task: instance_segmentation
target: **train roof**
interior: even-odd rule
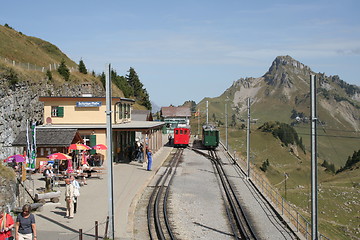
[[[209,131],[217,130],[215,126],[211,125],[207,124],[209,125],[203,125],[203,130],[211,130]]]

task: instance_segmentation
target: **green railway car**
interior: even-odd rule
[[[210,125],[205,125],[203,126],[202,137],[202,143],[205,148],[215,149],[219,144],[219,130],[214,127]]]

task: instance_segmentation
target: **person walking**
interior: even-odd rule
[[[80,195],[80,185],[78,181],[76,180],[74,176],[71,176],[71,183],[74,187],[74,213],[76,213],[77,209],[78,198]]]
[[[147,167],[147,171],[151,171],[152,163],[152,151],[149,149],[148,148],[147,155],[148,162]]]
[[[0,240],[8,240],[12,235],[11,231],[14,226],[14,221],[11,215],[6,213],[5,212],[5,207],[0,207]]]
[[[66,185],[65,189],[65,193],[66,211],[66,217],[70,218],[71,220],[74,216],[74,185],[71,184],[71,182],[70,178],[66,178],[65,181]]]
[[[36,232],[36,227],[35,218],[33,214],[31,212],[31,207],[29,204],[25,204],[22,209],[22,213],[18,214],[16,221],[15,228],[15,239],[18,240],[30,240],[34,239],[35,240],[37,239]]]

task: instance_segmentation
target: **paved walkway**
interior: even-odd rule
[[[66,207],[64,197],[64,184],[60,185],[61,197],[59,203],[48,202],[44,205],[42,210],[35,213],[38,232],[37,235],[39,240],[49,239],[53,240],[58,239],[65,240],[78,239],[78,232],[81,228],[83,232],[83,239],[94,239],[95,229],[95,221],[98,221],[99,236],[103,237],[105,232],[106,219],[108,214],[108,181],[107,174],[104,174],[101,179],[95,178],[91,178],[87,179],[87,184],[80,189],[81,194],[78,198],[78,208],[74,218],[72,219],[65,218]],[[153,155],[153,171],[146,171],[140,163],[120,164],[115,164],[113,169],[114,181],[114,197],[115,239],[133,239],[134,212],[138,201],[144,188],[146,187],[162,164],[168,157],[173,148],[165,146]],[[35,182],[35,186],[43,187],[46,182],[37,180],[43,176],[38,174],[34,176]]]

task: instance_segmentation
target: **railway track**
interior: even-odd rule
[[[184,148],[178,148],[176,152],[166,168],[164,172],[158,179],[149,200],[147,207],[147,214],[148,230],[150,239],[158,239],[162,240],[169,239],[175,239],[174,235],[169,222],[167,211],[167,200],[169,195],[169,191],[171,183],[176,172],[176,169],[179,163],[179,161],[183,153]]]
[[[223,167],[223,163],[219,157],[216,151],[210,149],[209,154],[218,175],[219,180],[221,183],[222,191],[224,196],[223,199],[226,199],[225,204],[226,211],[228,216],[235,239],[257,239],[255,232],[252,228],[248,219],[239,201],[237,196],[236,191],[229,179]]]
[[[290,228],[287,224],[277,212],[271,205],[269,201],[263,196],[257,188],[252,182],[251,180],[245,180],[247,176],[236,160],[234,160],[225,150],[221,144],[218,149],[223,153],[224,157],[223,159],[228,162],[224,164],[231,165],[236,173],[252,194],[254,200],[255,198],[259,205],[266,214],[269,220],[278,230],[285,239],[300,239]]]
[[[236,192],[229,179],[223,167],[222,161],[214,150],[209,150],[207,154],[205,152],[195,149],[191,149],[194,151],[208,158],[212,161],[214,169],[217,174],[223,196],[226,212],[235,239],[257,239],[256,235],[250,224],[250,222],[247,218],[245,214],[237,197]]]

